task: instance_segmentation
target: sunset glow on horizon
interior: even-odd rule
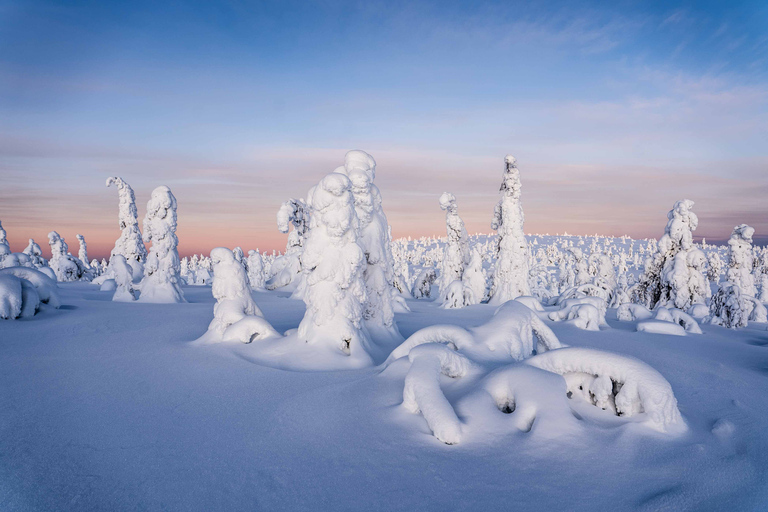
[[[13,251],[21,251],[33,237],[48,255],[46,233],[56,229],[77,253],[76,233],[85,235],[91,257],[108,257],[117,236],[117,192],[103,185],[108,176],[121,176],[135,189],[140,224],[152,189],[167,184],[178,199],[179,254],[205,253],[217,246],[283,251],[287,237],[277,231],[275,215],[283,200],[304,197],[308,189],[343,162],[345,151],[362,148],[377,160],[376,179],[394,237],[444,236],[445,220],[437,199],[444,190],[455,194],[468,231],[488,233],[506,153],[516,155],[521,174],[527,233],[561,233],[659,238],[668,212],[676,200],[691,198],[700,221],[696,237],[723,242],[737,223],[755,226],[757,244],[768,242],[768,7],[749,3],[670,6],[664,2],[622,5],[621,9],[598,3],[491,3],[470,8],[460,3],[292,2],[220,5],[96,2],[14,2],[0,5],[0,217]]]

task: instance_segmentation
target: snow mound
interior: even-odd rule
[[[44,303],[52,307],[57,308],[61,307],[61,302],[58,291],[56,281],[44,273],[37,269],[25,267],[9,267],[0,270],[0,275],[12,275],[20,279],[24,279],[33,285],[39,297],[40,302]]]
[[[461,424],[453,408],[443,393],[440,386],[440,376],[444,375],[453,378],[463,377],[471,365],[470,360],[442,344],[428,343],[413,348],[408,355],[411,366],[405,378],[403,394],[403,406],[413,413],[421,412],[434,435],[440,441],[450,445],[459,443],[461,436]]]
[[[685,336],[686,332],[684,328],[677,324],[662,320],[646,320],[638,323],[636,328],[637,332],[643,332],[657,334],[662,334],[680,336]]]
[[[651,367],[636,359],[607,352],[584,348],[563,348],[532,357],[524,363],[565,377],[569,393],[573,396],[583,394],[585,381],[580,378],[572,378],[586,376],[589,383],[588,391],[593,404],[615,409],[617,415],[624,417],[636,417],[639,422],[659,432],[678,433],[687,429],[677,406],[677,402],[671,386],[661,374]]]
[[[498,308],[492,318],[483,325],[467,329],[451,325],[436,325],[427,327],[416,332],[407,339],[391,353],[387,361],[390,362],[405,356],[416,346],[427,343],[444,343],[460,351],[475,361],[506,361],[511,360],[520,361],[535,354],[562,347],[559,340],[547,325],[530,309],[521,303],[510,300]]]
[[[22,307],[22,289],[21,280],[13,275],[6,274],[0,276],[0,318],[5,319],[13,319],[17,318],[21,315]]]
[[[500,368],[487,375],[481,382],[478,390],[468,395],[458,402],[456,409],[465,420],[465,430],[477,438],[482,437],[498,438],[510,432],[523,433],[546,441],[571,435],[581,432],[584,428],[572,411],[569,403],[565,381],[559,375],[526,365],[513,365]]]

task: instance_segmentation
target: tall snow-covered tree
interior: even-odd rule
[[[369,355],[370,339],[363,322],[363,311],[367,298],[364,278],[365,260],[364,253],[358,242],[358,229],[350,181],[344,174],[332,173],[323,178],[317,186],[311,190],[308,199],[312,209],[309,232],[304,244],[304,251],[302,255],[302,271],[306,273],[306,290],[304,297],[306,312],[299,326],[298,337],[310,344],[323,345],[342,352],[364,363],[370,363],[371,359]]]
[[[119,200],[119,213],[118,217],[121,234],[116,242],[110,256],[117,254],[123,255],[127,263],[132,267],[134,281],[138,282],[143,276],[144,271],[143,266],[147,257],[147,253],[138,224],[138,217],[133,188],[120,177],[111,177],[106,180],[106,187],[114,185],[118,188]]]
[[[469,238],[462,219],[458,214],[458,206],[455,196],[445,191],[439,198],[440,208],[446,212],[446,231],[447,237],[440,269],[441,271],[438,281],[440,299],[445,300],[449,286],[455,281],[461,281],[463,276],[465,267],[470,261]]]
[[[87,270],[90,266],[87,251],[87,245],[84,236],[80,234],[77,234],[76,237],[79,243],[79,247],[78,258],[82,263]]]
[[[357,219],[358,243],[363,251],[365,262],[363,273],[366,289],[366,300],[363,311],[364,323],[374,341],[381,342],[401,342],[402,338],[394,319],[393,299],[395,293],[393,259],[390,245],[389,228],[386,216],[383,210],[381,192],[374,183],[376,164],[372,156],[362,150],[351,150],[346,153],[344,165],[337,168],[335,172],[347,176],[350,181],[355,213]]]
[[[728,242],[728,265],[726,276],[728,281],[738,286],[742,294],[752,297],[756,297],[757,293],[753,274],[754,258],[752,244],[752,239],[755,229],[745,224],[742,224],[735,227]]]
[[[686,199],[675,203],[674,207],[668,214],[668,220],[664,234],[659,241],[655,251],[646,261],[644,272],[634,290],[634,299],[652,309],[658,306],[672,306],[684,310],[695,304],[705,304],[708,295],[706,279],[703,274],[706,258],[702,252],[694,246],[692,233],[697,228],[698,218],[691,210],[695,202]]]
[[[502,184],[500,188],[501,198],[494,210],[494,216],[491,227],[498,232],[497,256],[489,302],[490,304],[497,305],[524,295],[530,295],[530,286],[528,281],[529,267],[528,245],[523,231],[524,217],[521,201],[521,181],[515,158],[508,154],[505,158],[505,165]]]
[[[180,271],[180,262],[178,252],[178,239],[176,235],[177,221],[177,201],[170,189],[166,186],[158,186],[152,193],[147,205],[147,209],[143,224],[146,240],[152,243],[144,268],[145,273],[141,286],[140,302],[163,303],[177,303],[186,302],[181,286]]]

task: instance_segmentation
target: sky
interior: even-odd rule
[[[177,197],[181,256],[220,246],[282,250],[287,237],[277,231],[275,216],[282,201],[305,196],[308,189],[343,162],[345,151],[362,148],[377,159],[377,180],[394,237],[443,235],[446,227],[437,199],[444,190],[455,194],[469,233],[489,231],[506,153],[516,156],[521,174],[527,232],[620,235],[657,238],[663,234],[667,213],[677,199],[691,199],[700,221],[696,236],[723,241],[740,222],[754,226],[757,242],[768,242],[768,1],[693,2],[484,2],[416,1],[142,2],[49,2],[0,0],[0,217],[13,250],[21,251],[32,236],[45,248],[48,231],[57,230],[77,253],[76,233],[85,235],[91,256],[107,257],[118,236],[116,189],[104,187],[108,176],[121,176],[135,189],[141,221],[152,189],[167,184]]]

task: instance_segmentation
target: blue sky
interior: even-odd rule
[[[168,184],[179,198],[181,252],[206,251],[218,245],[280,249],[285,241],[275,228],[275,211],[284,199],[303,196],[308,188],[340,163],[346,150],[356,148],[370,152],[378,161],[378,180],[394,235],[440,234],[445,228],[436,199],[443,190],[455,193],[469,230],[488,232],[505,153],[517,156],[523,179],[527,231],[591,233],[659,237],[668,211],[676,199],[692,198],[701,220],[697,234],[713,239],[725,239],[736,223],[754,224],[760,236],[768,233],[768,2],[546,2],[528,3],[504,2],[8,2],[0,0],[0,217],[12,243],[22,244],[55,228],[73,243],[76,231],[84,234],[96,251],[107,254],[116,236],[116,192],[103,188],[106,176],[121,175],[135,187],[141,213],[153,187]]]

